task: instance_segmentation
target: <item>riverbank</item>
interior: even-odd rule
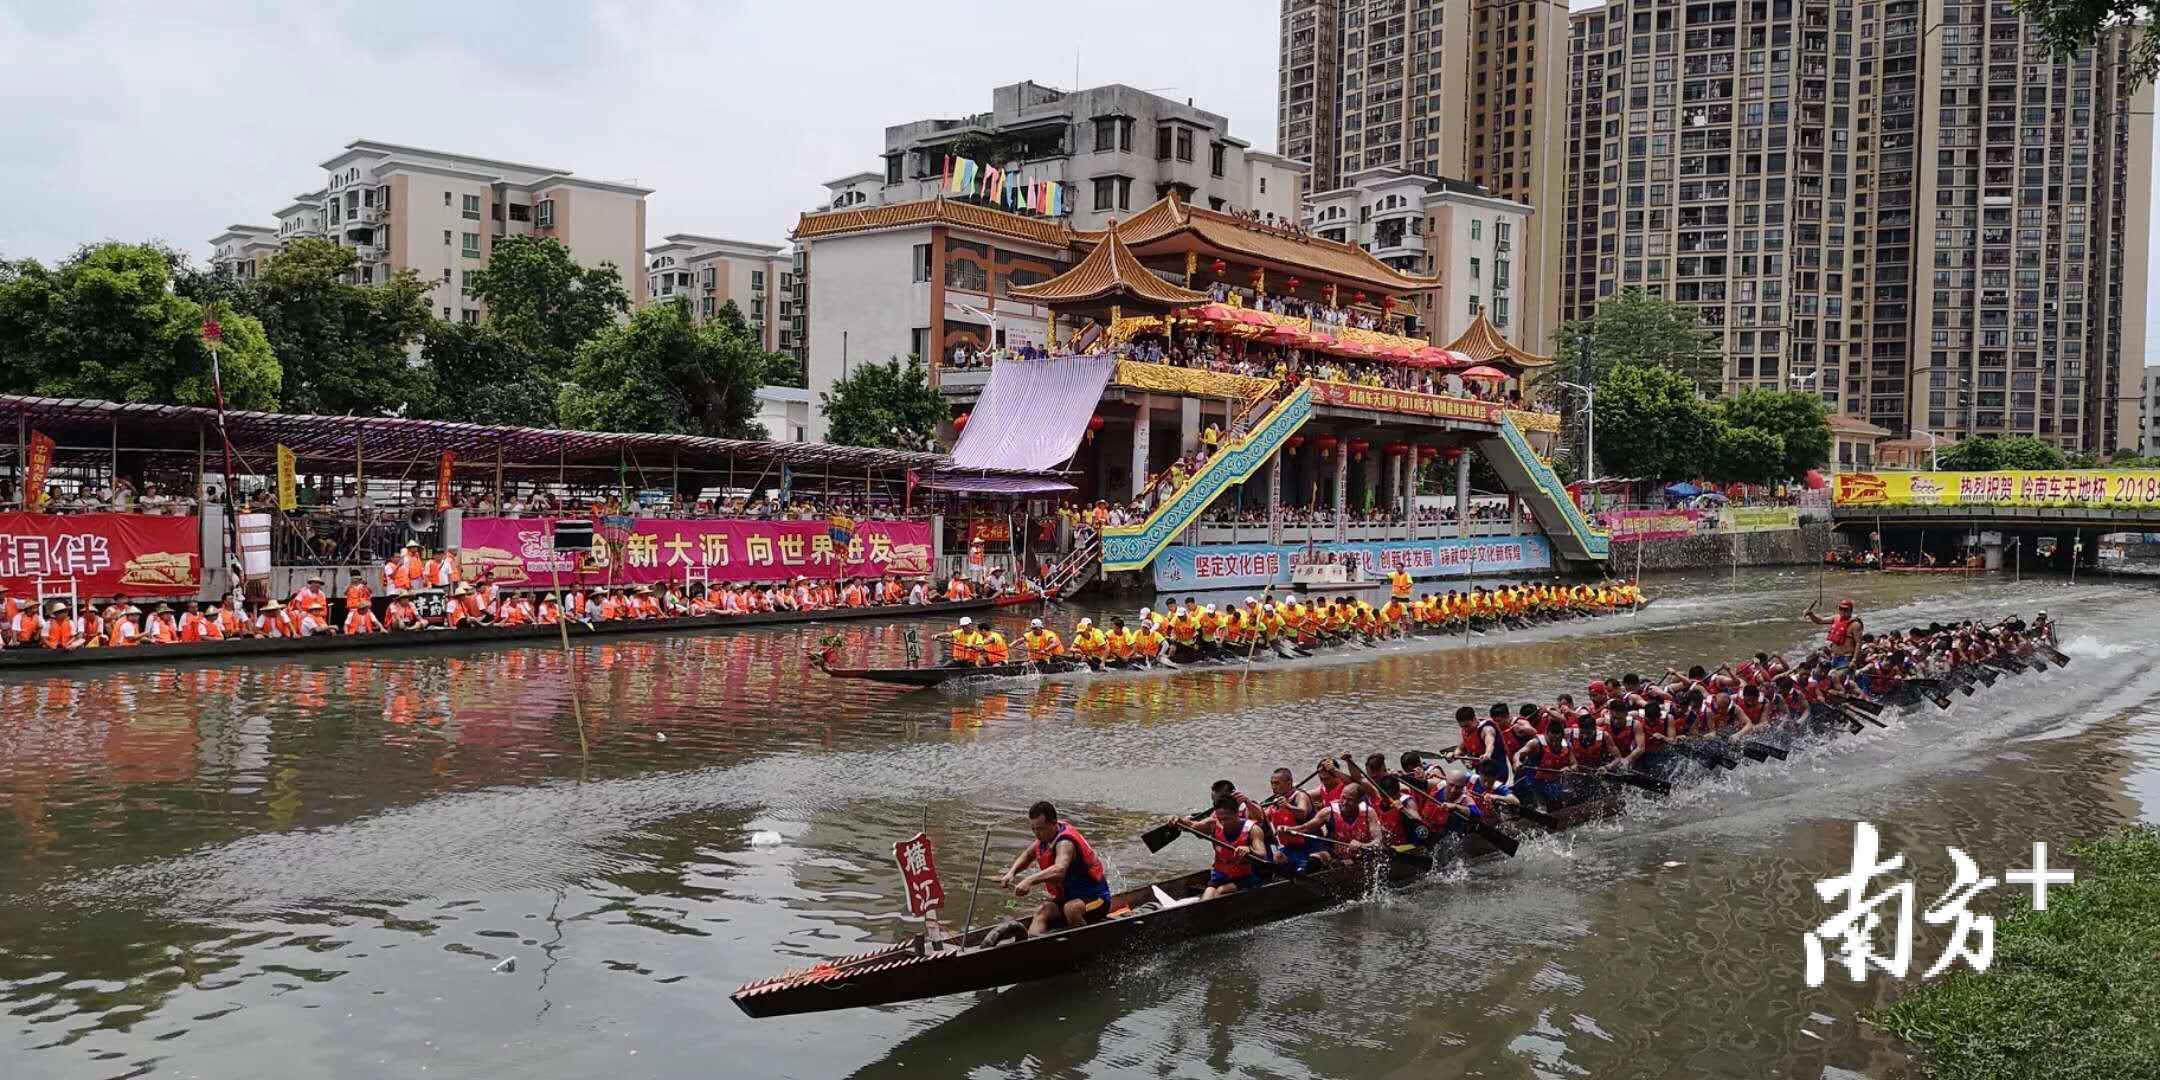
[[[1921,1047],[1930,1076],[1960,1080],[2007,1080],[2011,1078],[2118,1078],[2160,1076],[2160,829],[2142,825],[2108,839],[2079,844],[2070,850],[2078,875],[2077,883],[2050,891],[2047,911],[2025,910],[1999,921],[1994,962],[1986,973],[1964,971],[1912,993],[1876,1017],[1883,1027]]]
[[[1639,562],[1643,572],[1728,568],[1736,565],[1747,567],[1810,565],[1821,563],[1823,554],[1835,544],[1835,531],[1827,522],[1773,531],[1742,531],[1705,533],[1676,538],[1612,542],[1609,564],[1612,574],[1633,573]]]

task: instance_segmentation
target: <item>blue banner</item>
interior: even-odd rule
[[[1460,578],[1476,574],[1508,574],[1552,569],[1550,545],[1544,536],[1506,537],[1318,544],[1312,548],[1316,558],[1351,552],[1363,563],[1367,578],[1382,578],[1399,566],[1407,570],[1414,579]],[[1256,588],[1271,584],[1288,585],[1294,569],[1306,560],[1304,544],[1177,545],[1166,547],[1154,561],[1156,589],[1166,592]]]

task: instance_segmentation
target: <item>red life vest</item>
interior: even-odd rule
[[[1391,845],[1402,843],[1406,837],[1403,821],[1403,815],[1399,803],[1390,800],[1373,806],[1374,814],[1380,821],[1385,842]]]
[[[1266,810],[1266,819],[1274,828],[1278,841],[1283,847],[1301,850],[1309,845],[1309,839],[1300,834],[1285,831],[1298,827],[1300,823],[1296,811],[1287,800],[1269,806]]]
[[[1241,819],[1234,831],[1226,829],[1219,820],[1210,824],[1211,831],[1215,839],[1230,847],[1216,846],[1213,870],[1224,878],[1243,878],[1252,875],[1254,865],[1243,852],[1242,846],[1253,825],[1251,821]]]
[[[1631,718],[1629,722],[1618,727],[1608,725],[1607,729],[1615,752],[1623,758],[1634,752],[1634,741],[1637,724]]]
[[[1336,803],[1330,807],[1331,823],[1331,830],[1336,840],[1345,843],[1368,842],[1371,838],[1369,820],[1362,807],[1354,823],[1344,816],[1340,804]]]
[[[1765,704],[1763,700],[1757,700],[1752,709],[1744,698],[1735,703],[1740,712],[1745,716],[1750,724],[1758,723],[1762,720]]]
[[[1339,781],[1332,785],[1323,787],[1320,791],[1319,802],[1331,806],[1338,803],[1347,784],[1347,781]]]
[[[1828,642],[1831,646],[1842,648],[1848,645],[1854,620],[1849,615],[1841,614],[1833,619],[1828,632]]]
[[[1048,844],[1038,841],[1036,845],[1036,858],[1039,869],[1048,869],[1055,863],[1055,850],[1060,840],[1071,840],[1079,857],[1068,871],[1068,878],[1074,873],[1083,873],[1095,883],[1106,883],[1107,879],[1103,865],[1083,836],[1066,821],[1060,819],[1056,833]],[[1065,892],[1065,882],[1053,880],[1045,883],[1045,893],[1051,900],[1062,902]]]
[[[1586,768],[1594,768],[1604,763],[1611,755],[1611,743],[1609,737],[1584,739],[1579,736],[1572,741],[1570,757],[1574,765]],[[1600,727],[1593,730],[1598,733],[1606,733],[1606,729]]]

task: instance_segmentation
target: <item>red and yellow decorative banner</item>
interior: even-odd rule
[[[1329,381],[1315,380],[1308,382],[1314,405],[1355,408],[1435,418],[1464,420],[1487,424],[1498,425],[1506,409],[1500,404],[1472,399]]]
[[[131,596],[195,596],[201,587],[198,517],[105,513],[54,515],[30,513],[0,513],[0,578],[17,598],[35,599],[38,581],[74,581],[80,597]]]
[[[1840,507],[1970,506],[2050,508],[2160,508],[2160,470],[2059,470],[2045,471],[1840,473],[1833,478],[1833,505]]]
[[[31,512],[39,512],[43,506],[46,483],[53,457],[55,445],[50,437],[40,432],[33,431],[29,434],[24,478],[24,508]]]

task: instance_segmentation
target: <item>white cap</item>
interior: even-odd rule
[[[958,625],[962,627],[972,626],[972,618],[965,616],[960,618]]]
[[[1251,605],[1257,603],[1257,598],[1248,595],[1243,602],[1246,605]]]
[[[1032,628],[1042,628],[1044,624],[1040,618],[1031,619],[1030,626]]]
[[[1153,613],[1150,608],[1142,607],[1139,611],[1139,616],[1142,618],[1150,617]]]
[[[1078,620],[1077,627],[1084,627],[1093,625],[1090,618],[1084,617]]]

